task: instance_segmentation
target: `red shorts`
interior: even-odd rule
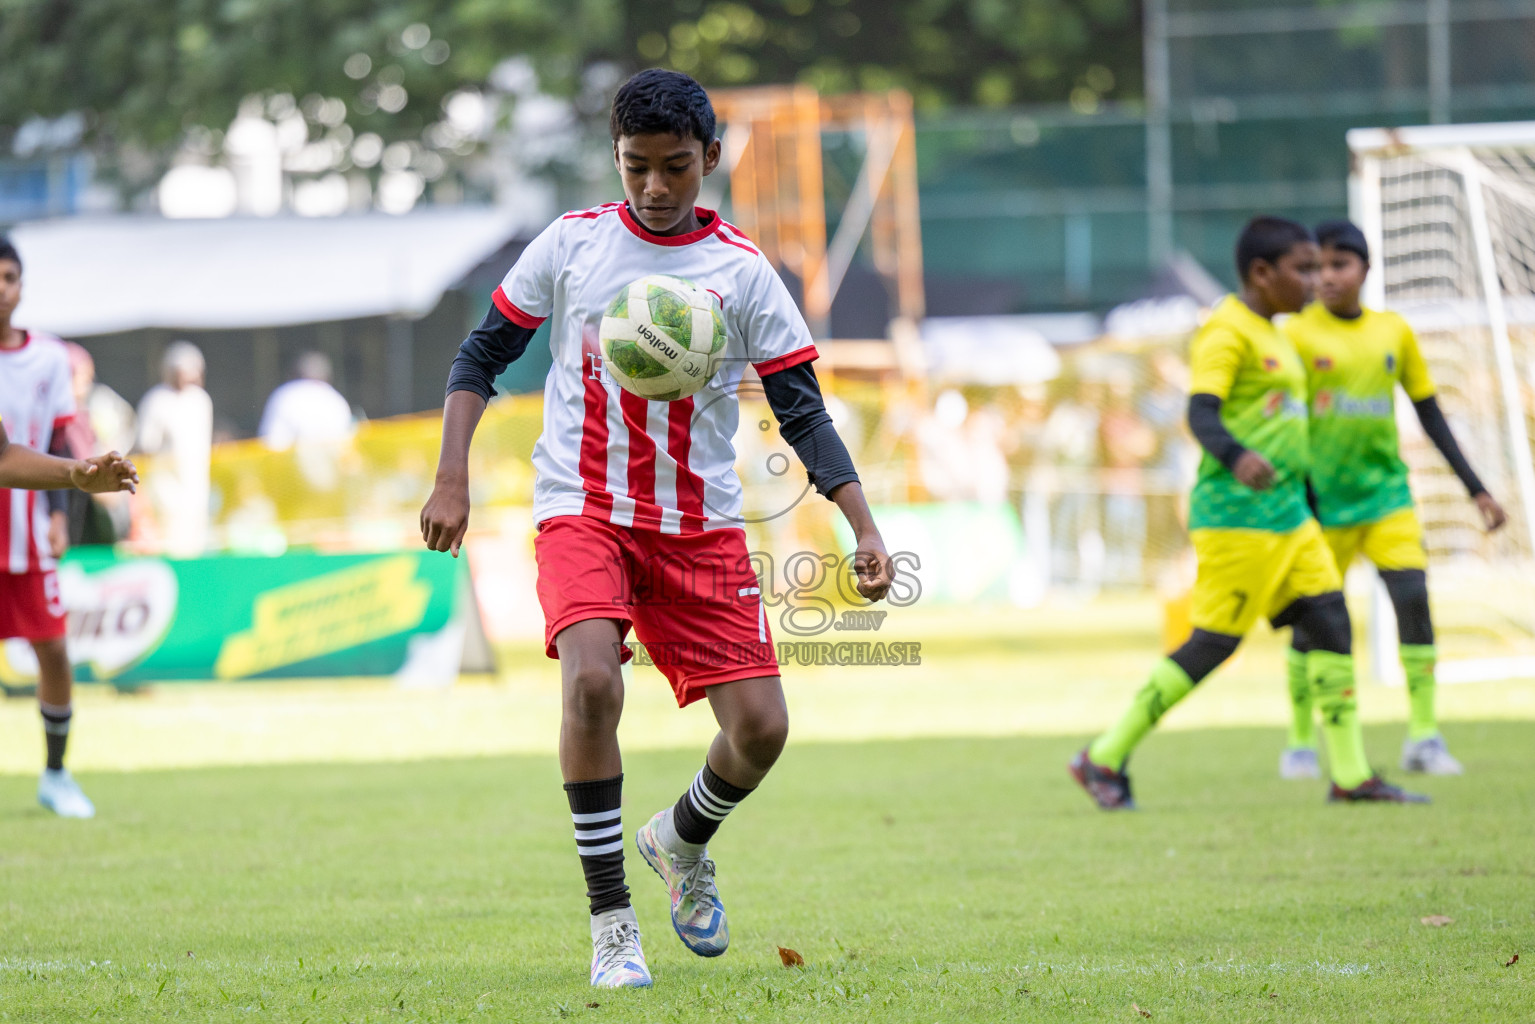
[[[549,657],[558,658],[554,640],[563,629],[581,620],[603,618],[616,620],[623,638],[632,625],[648,659],[668,678],[680,707],[702,698],[706,687],[739,679],[778,675],[779,671],[756,576],[740,529],[722,529],[678,536],[622,527],[589,516],[563,515],[540,522],[535,542],[539,599],[546,618],[546,650]],[[628,661],[634,654],[626,647],[619,656]]]
[[[61,602],[57,573],[49,570],[22,574],[0,573],[0,639],[19,638],[30,640],[46,640],[62,638],[66,635],[66,614]]]

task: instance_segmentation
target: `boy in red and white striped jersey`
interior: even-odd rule
[[[675,806],[656,815],[636,835],[638,850],[669,886],[674,929],[690,951],[709,957],[724,953],[729,937],[706,845],[725,816],[760,783],[782,750],[789,728],[778,668],[742,525],[742,490],[734,469],[738,387],[747,362],[754,366],[783,436],[796,450],[817,490],[838,504],[858,539],[854,560],[861,595],[879,601],[891,586],[891,566],[846,448],[831,425],[811,365],[817,354],[806,325],[777,273],[748,238],[713,212],[694,207],[702,181],[720,162],[714,112],[702,87],[686,75],[653,69],[630,78],[614,99],[610,130],[626,200],[564,215],[531,242],[495,293],[493,308],[461,347],[449,380],[441,458],[434,492],[422,512],[422,531],[430,549],[457,553],[468,523],[467,451],[498,374],[524,351],[535,330],[550,318],[553,365],[546,381],[544,430],[533,452],[539,597],[545,613],[547,653],[561,662],[564,700],[560,760],[591,904],[592,985],[611,987],[651,984],[624,878],[618,722],[623,701],[622,641],[632,626],[641,642],[667,652],[656,659],[682,705],[707,697],[720,727],[702,769]],[[621,288],[650,273],[686,277],[720,299],[728,340],[720,370],[703,391],[677,402],[647,401],[617,387],[604,371],[597,333],[605,308]]]
[[[0,238],[0,423],[0,484],[9,486],[0,490],[0,639],[23,638],[30,642],[39,663],[38,693],[48,756],[38,789],[38,802],[64,817],[92,817],[95,809],[63,765],[71,717],[72,676],[65,644],[65,614],[60,599],[56,561],[68,545],[62,489],[73,487],[98,491],[132,489],[136,479],[132,465],[115,455],[83,461],[45,456],[62,438],[62,428],[76,414],[68,356],[60,339],[12,326],[11,317],[21,297],[21,261],[13,245]],[[40,493],[34,486],[62,488]]]

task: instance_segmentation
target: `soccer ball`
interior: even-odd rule
[[[667,275],[646,275],[623,288],[610,303],[600,324],[599,339],[605,364],[613,380],[630,393],[651,401],[674,401],[696,394],[715,373],[727,341],[719,299],[689,280]]]

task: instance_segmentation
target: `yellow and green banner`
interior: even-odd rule
[[[280,557],[225,556],[189,560],[120,556],[103,549],[80,549],[64,559],[59,571],[61,596],[69,615],[69,648],[78,678],[130,688],[147,682],[341,676],[394,676],[414,685],[448,685],[461,672],[491,669],[465,562],[429,552],[370,554],[288,553]],[[35,680],[36,662],[27,643],[12,639],[0,652],[0,682],[16,686]]]

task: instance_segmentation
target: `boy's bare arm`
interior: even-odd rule
[[[486,399],[473,391],[459,390],[449,393],[445,402],[442,442],[438,467],[433,491],[422,510],[420,519],[423,538],[429,550],[450,552],[456,558],[467,529],[470,507],[468,484],[468,453],[474,432],[487,404]]]
[[[857,588],[861,595],[874,602],[886,597],[892,583],[893,573],[890,559],[861,488],[861,483],[855,480],[838,485],[830,495],[847,520],[855,535],[854,569],[857,576]]]
[[[19,445],[10,444],[2,426],[0,426],[0,487],[35,490],[57,490],[75,488],[90,493],[106,493],[120,491],[136,491],[138,476],[133,463],[114,452],[84,460],[65,459],[39,453]]]

